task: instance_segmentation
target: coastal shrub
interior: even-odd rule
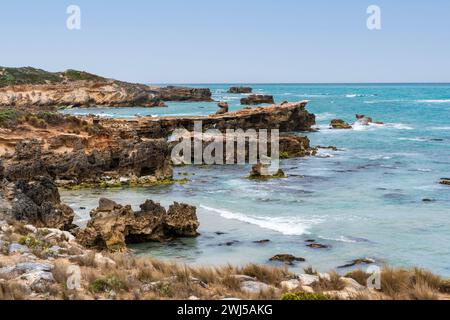
[[[7,127],[16,125],[21,120],[21,116],[22,116],[20,112],[14,109],[0,109],[0,126],[3,127]]]
[[[282,159],[288,159],[290,156],[288,152],[280,152],[279,156],[281,160]]]
[[[30,125],[36,128],[44,129],[47,128],[47,124],[45,121],[45,120],[39,118],[33,115],[29,117],[28,122]]]
[[[46,123],[52,125],[58,125],[63,123],[64,121],[64,116],[61,114],[57,112],[45,111],[39,111],[36,116],[38,117],[36,118],[42,119]]]
[[[126,289],[126,287],[125,283],[115,276],[109,276],[107,277],[97,279],[90,283],[90,291],[94,293],[100,293],[104,292],[113,291],[118,292]]]
[[[281,298],[281,300],[305,300],[303,301],[310,300],[329,300],[331,299],[327,296],[321,293],[309,293],[301,291],[300,291],[296,293],[288,293],[284,294]]]

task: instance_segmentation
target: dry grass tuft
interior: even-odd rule
[[[330,278],[328,279],[321,277],[318,282],[313,285],[313,289],[317,292],[336,291],[340,291],[344,289],[345,288],[345,284],[341,279],[341,277],[337,272],[333,271],[329,274]]]
[[[369,279],[370,275],[362,270],[358,270],[355,270],[347,274],[346,275],[345,277],[354,279],[356,281],[360,284],[364,286],[368,285],[367,284],[367,280]]]

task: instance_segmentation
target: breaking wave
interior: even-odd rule
[[[254,225],[256,225],[264,229],[273,230],[285,235],[298,235],[309,234],[308,229],[317,224],[321,223],[323,221],[317,218],[305,219],[297,217],[270,217],[247,215],[242,213],[232,212],[227,210],[214,208],[202,205],[199,206],[201,208],[212,213],[219,214],[223,218],[231,220],[235,220]]]

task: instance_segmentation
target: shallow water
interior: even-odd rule
[[[421,266],[450,277],[450,187],[437,184],[440,178],[450,176],[450,85],[252,85],[256,93],[273,94],[277,102],[286,101],[310,100],[308,110],[316,114],[319,132],[308,134],[314,145],[336,145],[341,151],[322,150],[318,157],[282,160],[281,167],[289,175],[287,179],[258,182],[246,179],[250,166],[181,167],[176,169],[175,175],[188,172],[188,184],[150,188],[63,192],[62,198],[78,212],[80,224],[87,219],[89,210],[97,206],[99,196],[108,197],[122,203],[137,206],[148,198],[159,201],[166,207],[175,200],[197,205],[201,226],[201,236],[196,239],[182,239],[170,245],[148,244],[133,246],[137,253],[201,264],[245,263],[250,262],[265,263],[274,254],[289,253],[307,258],[307,262],[296,267],[300,268],[311,265],[324,272],[356,258],[367,257],[399,266]],[[169,108],[91,109],[73,109],[64,111],[77,114],[102,112],[106,116],[119,117],[141,115],[161,115],[212,114],[218,109],[215,103],[169,103]],[[382,126],[356,127],[352,130],[328,130],[330,119],[341,118],[352,123],[356,113],[365,114],[386,123]],[[239,109],[240,95],[226,94],[227,85],[203,85],[211,88],[215,99],[229,101],[232,110]],[[330,249],[311,249],[305,246],[306,239],[314,239],[321,243],[331,245]],[[257,244],[253,241],[271,239],[268,244]],[[231,247],[225,244],[238,240]],[[430,202],[422,202],[424,198],[434,200]]]

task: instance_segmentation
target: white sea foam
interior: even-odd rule
[[[450,130],[450,126],[442,126],[440,127],[433,127],[430,129],[435,130],[442,130],[447,131],[445,130]]]
[[[357,241],[355,240],[350,239],[344,236],[342,236],[335,238],[331,237],[327,237],[319,236],[319,238],[324,240],[340,242],[351,243],[357,243]]]
[[[398,138],[398,140],[407,141],[422,142],[424,142],[429,141],[425,138],[416,137],[414,138]]]
[[[242,213],[232,212],[227,210],[214,208],[202,205],[200,205],[200,208],[213,213],[218,214],[223,218],[231,220],[235,220],[254,225],[256,225],[262,228],[276,231],[285,235],[298,235],[309,234],[308,229],[317,224],[321,223],[323,221],[317,218],[305,219],[297,217],[270,217],[247,215]]]
[[[327,112],[323,113],[320,113],[316,115],[316,120],[320,121],[332,119],[336,117],[334,114]]]
[[[429,100],[416,100],[416,102],[421,103],[438,103],[436,104],[445,103],[450,103],[450,99],[431,99]]]

